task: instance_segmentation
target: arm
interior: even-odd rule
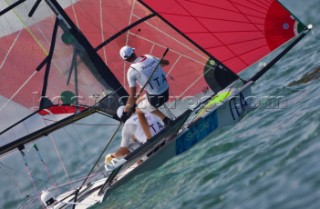
[[[136,98],[135,99],[136,93],[136,87],[130,87],[129,97],[126,104],[125,112],[129,112],[130,108],[132,107],[135,102]]]
[[[129,68],[128,72],[127,73],[127,77],[129,88],[130,86],[129,93],[129,97],[126,104],[125,112],[129,112],[130,108],[135,104],[136,97],[135,99],[137,88],[136,90],[137,74],[138,72],[132,68]]]

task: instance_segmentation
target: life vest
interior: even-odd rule
[[[149,129],[151,134],[151,136],[153,136],[157,133],[164,128],[164,126],[162,122],[158,117],[153,115],[150,113],[146,113],[145,116],[149,125]],[[126,121],[126,124],[132,124],[138,126],[134,135],[137,140],[141,143],[145,143],[146,141],[146,137],[144,132],[139,122],[138,117],[139,116],[135,115],[131,117]]]
[[[131,66],[131,69],[138,71],[140,76],[136,78],[139,85],[141,87],[145,84],[152,73],[152,72],[160,60],[150,55],[143,55],[145,56],[138,57]],[[150,95],[159,95],[165,91],[169,88],[168,83],[166,79],[166,75],[161,66],[162,65],[159,65],[154,73],[145,89]]]

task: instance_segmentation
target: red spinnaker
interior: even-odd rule
[[[257,1],[255,0],[162,0],[138,0],[142,3],[158,14],[202,48],[223,63],[233,71],[238,73],[259,60],[292,38],[297,34],[298,22],[278,1],[274,0]]]

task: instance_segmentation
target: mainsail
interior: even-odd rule
[[[54,11],[45,3],[41,3],[31,16],[31,11],[36,2],[30,1],[5,1],[6,8],[21,2],[10,10],[3,10],[1,17],[2,21],[6,23],[2,29],[0,40],[0,78],[1,86],[0,93],[1,97],[0,116],[5,123],[1,123],[1,145],[31,134],[52,124],[72,115],[79,114],[86,109],[95,105],[105,97],[103,111],[113,116],[119,103],[118,98],[128,95],[100,57],[94,53],[94,49],[82,34],[73,24],[67,16],[58,18]],[[39,110],[37,114],[32,113]],[[63,6],[72,5],[70,3]],[[112,97],[112,101],[108,98]]]

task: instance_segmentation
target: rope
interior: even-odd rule
[[[73,188],[71,182],[71,180],[66,169],[66,167],[65,167],[63,162],[61,156],[60,152],[58,150],[53,138],[50,134],[49,136],[50,138],[55,150],[58,157],[61,165],[68,180],[69,184],[70,187]]]
[[[13,177],[13,175],[11,175],[3,168],[5,167],[0,161],[0,166],[4,173],[11,179],[13,183],[16,187],[20,194],[21,199],[23,196],[24,196],[22,192],[22,190],[18,184],[18,183]]]
[[[42,163],[44,170],[46,173],[48,177],[53,183],[54,187],[57,187],[58,186],[50,174],[49,170],[47,165],[43,159],[39,150],[36,144],[34,142],[33,146],[37,153],[39,158]]]
[[[94,164],[90,171],[79,188],[75,191],[75,196],[74,201],[76,202],[77,200],[77,196],[82,187],[83,187],[89,178],[89,177],[94,170],[94,169],[99,162],[101,158],[104,154],[104,153],[107,149],[115,137],[122,124],[123,123],[119,123],[119,125],[114,133],[105,147]],[[73,209],[75,208],[75,204],[73,208]]]
[[[170,115],[170,118],[174,120],[176,117],[175,116],[170,110],[165,103],[164,105],[163,103],[163,106],[168,114]]]
[[[25,168],[28,175],[33,185],[35,193],[40,202],[42,202],[40,198],[40,194],[37,189],[34,179],[32,176],[31,170],[28,164],[26,159],[25,154],[22,150],[19,150],[23,158],[25,164]],[[42,208],[45,209],[44,205],[42,204],[41,203]]]
[[[3,105],[4,106],[0,107],[0,111],[2,111],[16,96],[29,82],[37,73],[37,71],[34,71],[28,78],[18,89]]]

